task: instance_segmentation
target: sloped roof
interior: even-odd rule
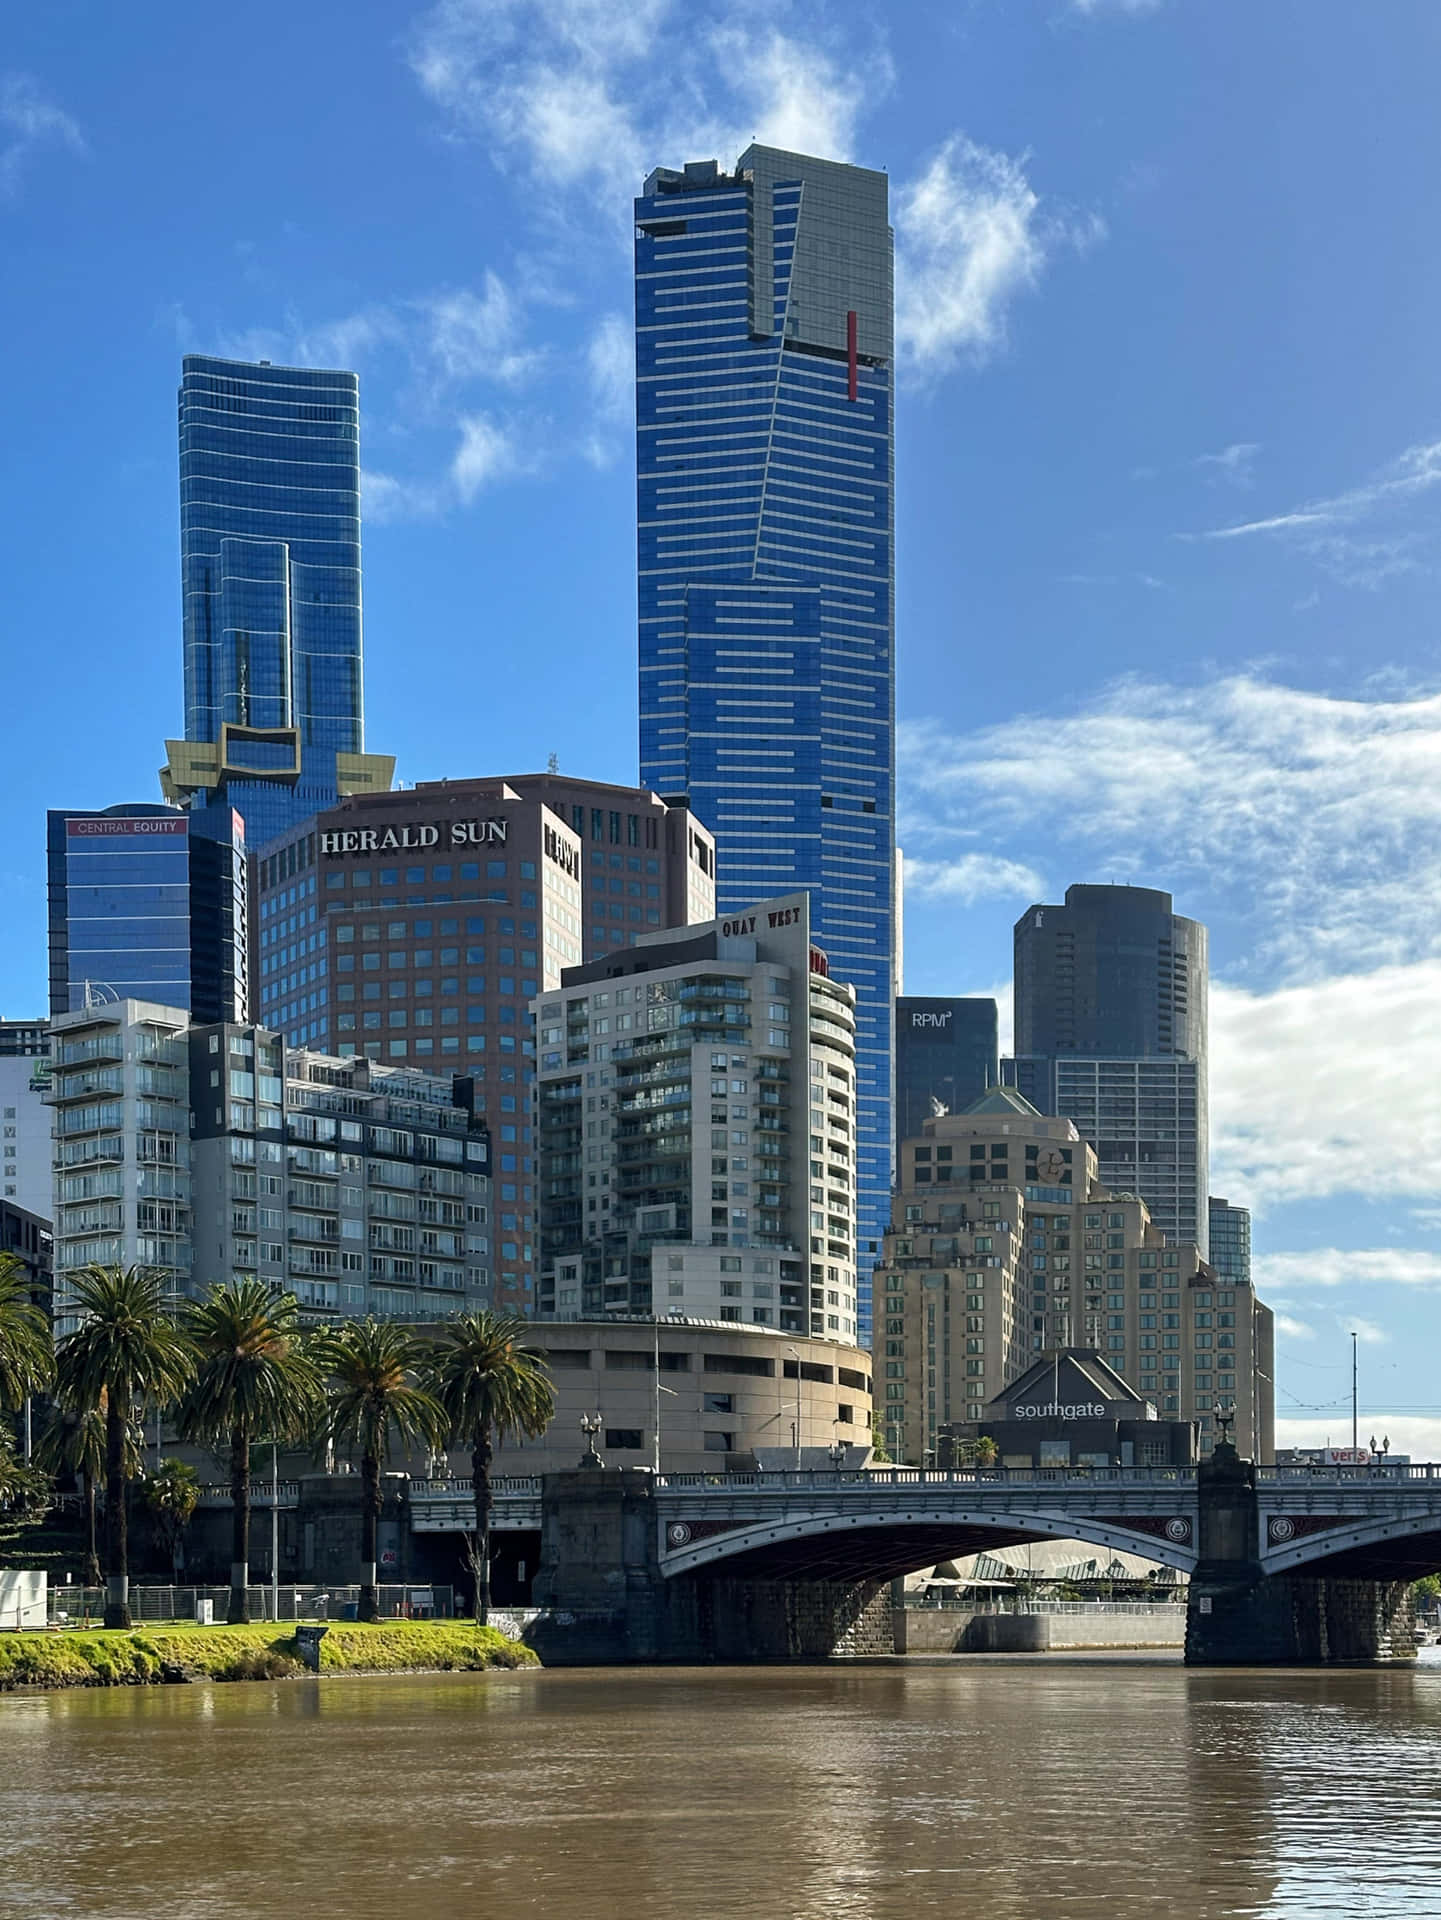
[[[1035,1107],[1012,1087],[997,1086],[989,1089],[974,1102],[961,1111],[967,1116],[1003,1115],[1009,1117],[1044,1118]]]

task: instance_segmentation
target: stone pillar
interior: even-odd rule
[[[1259,1560],[1259,1521],[1254,1464],[1240,1459],[1233,1446],[1222,1442],[1198,1469],[1198,1564],[1189,1591],[1185,1656],[1187,1665],[1340,1664],[1386,1664],[1415,1657],[1411,1595],[1407,1583],[1293,1574],[1265,1576]]]
[[[592,1664],[652,1660],[663,1656],[657,1526],[651,1473],[644,1469],[591,1467],[547,1475],[543,1481],[540,1561],[534,1588],[534,1603],[544,1610],[528,1635],[546,1664]]]

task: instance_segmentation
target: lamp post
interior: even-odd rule
[[[1359,1447],[1358,1434],[1358,1333],[1353,1330],[1351,1336],[1353,1345],[1352,1368],[1352,1451],[1353,1463]]]
[[[801,1435],[801,1358],[798,1350],[792,1346],[787,1346],[786,1352],[795,1358],[796,1366],[796,1414],[794,1426],[794,1441],[795,1469],[798,1473],[801,1469],[802,1446]]]

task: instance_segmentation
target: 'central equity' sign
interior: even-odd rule
[[[394,851],[431,849],[443,843],[452,847],[480,846],[507,842],[508,820],[499,818],[474,821],[453,821],[443,825],[422,825],[325,831],[320,834],[320,851],[323,855],[368,854]]]

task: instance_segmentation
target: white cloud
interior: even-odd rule
[[[1005,344],[1007,311],[1014,299],[1037,285],[1058,232],[1041,215],[1039,198],[1018,159],[982,147],[959,132],[945,143],[916,181],[897,190],[894,216],[897,236],[896,324],[898,348],[922,369],[945,370],[964,360],[979,364]]]
[[[373,469],[363,469],[361,477],[362,514],[368,524],[389,524],[401,521],[431,517],[443,511],[446,501],[445,491],[427,483],[407,480]]]
[[[12,71],[0,78],[0,201],[17,196],[22,177],[38,150],[47,147],[62,147],[77,155],[86,152],[86,144],[77,121],[45,96],[32,75]]]
[[[1212,985],[1210,1052],[1212,1187],[1260,1211],[1338,1191],[1390,1197],[1430,1193],[1441,1152],[1441,1081],[1433,1067],[1441,1051],[1441,961],[1429,961],[1256,994],[1217,981]],[[1271,1256],[1282,1265],[1268,1271],[1271,1286],[1285,1286],[1293,1277],[1331,1286],[1351,1277],[1430,1283],[1441,1276],[1441,1256],[1395,1251]]]
[[[981,899],[1012,897],[1030,902],[1041,897],[1045,883],[1031,867],[997,856],[980,853],[967,853],[954,858],[931,860],[904,858],[903,870],[907,901],[950,902],[967,906]]]
[[[1089,17],[1105,14],[1116,14],[1135,17],[1159,10],[1163,0],[1071,0],[1072,8],[1076,13]]]
[[[756,39],[742,25],[730,24],[713,32],[709,40],[720,70],[736,89],[741,109],[750,109],[751,131],[761,143],[804,154],[840,160],[852,159],[856,122],[863,104],[874,105],[891,83],[890,61],[879,50],[864,62],[849,61],[847,71],[817,43],[803,43],[775,31]]]
[[[619,423],[628,422],[633,416],[634,373],[634,352],[632,331],[628,322],[618,313],[603,315],[592,336],[586,353],[591,389],[598,412],[607,420]]]
[[[544,361],[544,352],[528,341],[520,302],[497,273],[487,270],[481,294],[467,289],[424,296],[411,303],[421,319],[421,332],[413,347],[424,366],[440,381],[447,384],[486,379],[513,386],[532,376]]]
[[[905,722],[900,729],[903,781],[902,841],[927,854],[938,832],[956,828],[1023,861],[1033,843],[1066,847],[1072,865],[1108,878],[1164,885],[1180,896],[1210,897],[1221,874],[1227,908],[1247,922],[1254,972],[1295,979],[1358,971],[1441,953],[1441,928],[1433,904],[1441,894],[1441,696],[1348,700],[1238,674],[1200,689],[1127,679],[1072,714],[1027,715],[960,736],[935,721]]]
[[[462,503],[469,504],[480,490],[521,466],[514,440],[506,430],[485,413],[463,417],[459,422],[461,439],[450,466],[450,476]]]
[[[1367,1346],[1381,1345],[1389,1343],[1390,1335],[1374,1322],[1355,1316],[1342,1316],[1338,1315],[1335,1322],[1342,1330],[1356,1335],[1360,1345]]]
[[[1254,461],[1261,449],[1259,443],[1235,442],[1215,453],[1202,454],[1193,461],[1194,466],[1237,487],[1248,488],[1254,485]]]
[[[1394,575],[1434,563],[1434,513],[1428,512],[1420,523],[1407,521],[1416,502],[1441,482],[1441,440],[1414,444],[1363,485],[1302,503],[1278,513],[1181,537],[1215,543],[1276,539],[1296,548],[1344,584],[1375,588]]]
[[[1285,1313],[1277,1311],[1274,1317],[1276,1333],[1281,1337],[1297,1340],[1314,1340],[1315,1332],[1312,1326]]]
[[[1286,1252],[1255,1256],[1252,1274],[1263,1299],[1272,1291],[1307,1287],[1334,1288],[1342,1286],[1396,1286],[1426,1290],[1441,1289],[1441,1255],[1427,1250],[1394,1248],[1348,1249],[1325,1247],[1303,1252]],[[1346,1328],[1371,1328],[1371,1323],[1341,1316],[1336,1323]]]

